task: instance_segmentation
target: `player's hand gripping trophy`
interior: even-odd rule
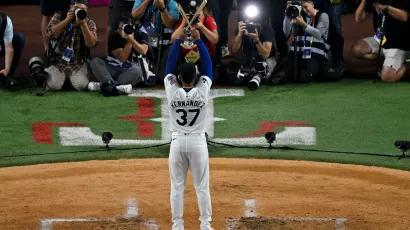
[[[193,27],[199,20],[199,18],[200,14],[205,7],[207,3],[207,0],[204,0],[200,6],[196,9],[195,13],[193,13],[194,11],[192,10],[189,15],[189,18],[188,16],[183,9],[179,3],[178,5],[178,9],[185,22],[186,23],[182,23],[187,25],[184,29],[185,37],[184,41],[184,45],[187,49],[191,49],[194,44],[191,32],[191,30],[195,28]],[[196,3],[195,1],[191,1],[191,9],[196,7]]]

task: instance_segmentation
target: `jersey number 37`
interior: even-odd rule
[[[195,113],[194,118],[192,120],[189,124],[189,126],[193,126],[195,123],[200,113],[200,109],[193,109],[189,110],[180,109],[176,110],[176,113],[181,114],[181,115],[180,119],[177,119],[177,123],[181,126],[186,126],[188,123],[188,119],[187,121],[188,115],[188,113]]]

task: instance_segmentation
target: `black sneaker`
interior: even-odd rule
[[[6,87],[11,88],[9,87],[13,87],[17,85],[18,85],[18,81],[13,75],[9,74],[7,77],[7,80]]]
[[[5,76],[2,74],[0,74],[0,84],[6,86],[7,82],[7,80],[6,76]]]

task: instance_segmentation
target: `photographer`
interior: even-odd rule
[[[0,58],[5,58],[5,63],[4,68],[0,68],[0,83],[7,86],[11,86],[16,84],[17,82],[13,76],[18,65],[20,60],[21,55],[25,45],[25,39],[23,35],[19,33],[13,33],[13,25],[11,19],[5,14],[0,12]]]
[[[51,20],[47,28],[47,35],[49,39],[54,40],[57,47],[53,47],[47,55],[48,63],[50,66],[45,70],[49,75],[47,81],[47,90],[60,90],[68,78],[73,86],[76,90],[86,90],[89,82],[88,73],[88,64],[90,56],[90,48],[95,47],[97,43],[97,31],[95,23],[87,17],[86,12],[87,12],[88,0],[74,0],[67,14],[56,13]],[[80,15],[83,19],[79,19]]]
[[[46,33],[46,29],[53,15],[57,12],[62,12],[66,13],[69,10],[70,6],[71,0],[40,0],[41,14],[42,14],[41,29],[44,47],[45,51],[47,49],[48,43],[48,39]]]
[[[153,57],[149,57],[151,70],[154,66],[157,70],[156,75],[163,79],[165,75],[165,66],[170,48],[171,36],[174,31],[174,28],[180,17],[178,9],[175,0],[136,0],[132,12],[134,19],[138,20],[142,26],[140,29],[148,34],[150,45],[157,55]]]
[[[242,50],[245,56],[245,62],[243,63],[246,68],[250,66],[255,66],[258,68],[260,67],[255,64],[260,64],[268,67],[268,72],[263,75],[266,75],[261,78],[265,78],[271,74],[276,65],[275,52],[273,44],[275,43],[274,39],[275,35],[274,31],[271,26],[262,19],[264,15],[259,15],[259,19],[254,18],[250,15],[244,15],[244,21],[238,21],[238,27],[235,31],[235,35],[234,40],[232,46],[232,52],[236,53]],[[257,21],[263,22],[261,24],[255,23]],[[246,10],[250,8],[245,8]]]
[[[284,29],[286,36],[289,36],[295,28],[297,28],[296,39],[291,46],[292,51],[289,55],[288,58],[273,76],[270,80],[270,83],[274,85],[288,83],[292,82],[307,83],[318,77],[318,74],[322,72],[324,65],[327,61],[328,57],[328,52],[330,47],[326,44],[329,28],[329,19],[327,14],[321,12],[316,9],[313,2],[309,0],[301,0],[301,6],[293,6],[292,1],[288,1],[287,6],[287,13],[284,22]],[[299,12],[299,15],[293,15],[294,11],[290,7],[302,9],[303,7],[303,12]],[[294,60],[295,56],[294,52],[295,46],[297,50],[297,67],[295,66]],[[294,79],[294,70],[298,71],[297,79]]]
[[[108,26],[106,32],[106,37],[109,39],[112,30],[115,30],[116,24],[118,20],[124,12],[125,13],[130,13],[132,9],[135,2],[135,0],[112,0],[110,1],[109,10],[109,17]],[[106,52],[108,53],[108,49]]]
[[[381,74],[381,80],[388,82],[395,82],[400,80],[406,73],[405,59],[409,57],[410,53],[410,28],[409,23],[410,1],[406,0],[400,0],[390,1],[388,0],[377,2],[378,1],[362,0],[355,14],[356,22],[360,23],[365,21],[373,15],[374,28],[375,32],[375,36],[365,38],[356,42],[353,46],[353,52],[355,56],[363,59],[372,60],[378,59],[378,54],[385,57]],[[379,50],[380,42],[382,39],[382,50]],[[382,33],[385,32],[384,40],[382,38]],[[383,26],[382,20],[385,16],[385,21]]]
[[[212,66],[214,75],[215,82],[217,78],[218,67],[218,63],[216,51],[216,46],[218,42],[219,38],[218,29],[217,25],[214,19],[210,14],[206,7],[199,15],[198,19],[194,23],[193,27],[197,29],[201,34],[202,40],[207,48],[212,61]],[[199,64],[200,55],[197,47],[194,43],[191,47],[187,47],[183,42],[181,45],[181,58],[183,62],[189,62],[195,64]],[[185,34],[187,24],[185,20],[181,18],[177,26],[177,30],[173,33],[171,38],[171,42],[174,43],[180,36]],[[193,16],[198,8],[194,7],[196,8],[190,10],[188,18]]]
[[[116,24],[117,31],[111,34],[108,41],[109,53],[105,61],[100,58],[93,58],[90,64],[91,69],[95,76],[100,82],[90,82],[87,88],[91,91],[100,91],[102,95],[107,97],[112,96],[118,96],[120,93],[125,94],[130,94],[133,86],[142,81],[143,79],[143,73],[140,65],[137,61],[137,56],[139,55],[146,56],[148,49],[148,36],[144,33],[139,31],[135,31],[133,25],[133,17],[129,14],[122,14]]]

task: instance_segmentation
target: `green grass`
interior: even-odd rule
[[[276,87],[263,87],[254,92],[245,89],[245,97],[231,97],[214,99],[215,116],[227,119],[215,123],[215,136],[223,138],[235,137],[241,134],[251,133],[259,128],[260,123],[278,121],[297,121],[309,123],[317,129],[317,146],[297,146],[303,148],[342,151],[401,154],[393,145],[396,139],[410,140],[409,104],[410,86],[407,82],[393,84],[381,83],[375,84],[371,81],[353,80],[344,80],[338,83],[318,83],[306,85],[291,85]],[[2,158],[1,157],[20,154],[34,154],[99,149],[95,147],[64,147],[59,144],[57,129],[54,130],[54,145],[33,143],[31,128],[33,122],[78,122],[87,124],[96,134],[111,130],[117,138],[136,138],[136,125],[132,122],[118,119],[118,117],[137,114],[135,98],[131,97],[104,98],[94,93],[62,92],[49,94],[43,97],[33,97],[25,90],[11,92],[1,89],[0,94],[0,167],[57,162],[118,159],[127,158],[167,157],[168,153],[167,147],[151,149],[106,152],[102,147],[100,152],[33,156]],[[384,157],[346,154],[285,150],[275,150],[271,151],[252,149],[231,149],[210,147],[211,157],[227,157],[305,160],[378,166],[410,170],[410,160]],[[160,100],[156,100],[155,116],[160,117]],[[157,122],[155,134],[160,138],[161,126]]]

